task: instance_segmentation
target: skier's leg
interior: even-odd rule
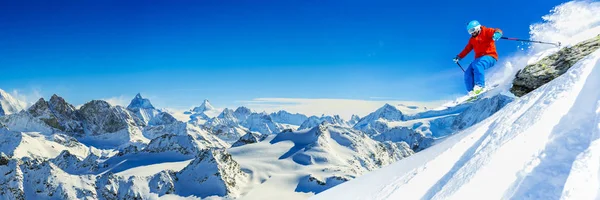
[[[466,70],[465,69],[464,75],[464,79],[466,88],[468,92],[472,91],[474,86],[473,68],[473,64],[472,62]]]
[[[478,85],[483,88],[485,87],[485,69],[488,69],[495,65],[496,61],[493,57],[489,56],[484,56],[477,59],[476,58],[476,63],[475,60],[473,64],[474,84]]]
[[[483,56],[481,59],[485,61],[484,71],[485,70],[486,70],[493,67],[497,62],[497,61],[494,57],[490,56]]]

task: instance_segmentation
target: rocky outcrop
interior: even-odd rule
[[[115,107],[111,106],[108,102],[100,100],[94,100],[90,102],[83,105],[79,111],[79,113],[85,125],[85,128],[89,130],[91,135],[97,135],[105,133],[113,133],[124,129],[128,129],[129,127],[140,126],[144,124],[140,119],[136,117],[129,111],[119,106]]]
[[[333,176],[329,177],[324,180],[322,180],[319,178],[312,175],[308,175],[300,179],[300,181],[295,190],[297,192],[303,192],[307,193],[311,192],[317,194],[342,183],[346,182],[350,180],[350,178],[338,176]]]
[[[534,90],[558,77],[563,74],[576,63],[583,58],[600,48],[600,34],[598,36],[580,43],[572,47],[566,47],[534,64],[528,65],[517,73],[516,77],[513,82],[513,86],[510,91],[517,96],[522,96]]]
[[[256,133],[248,132],[248,133],[239,138],[239,140],[234,143],[231,147],[237,147],[249,144],[257,143],[263,140],[267,137],[267,135],[263,135]]]
[[[32,117],[39,119],[49,126],[55,129],[68,133],[75,135],[83,134],[83,127],[80,121],[81,119],[77,114],[76,110],[74,106],[66,102],[63,98],[56,95],[53,95],[50,100],[51,101],[46,101],[42,98],[38,100],[35,104],[30,107],[27,111]]]

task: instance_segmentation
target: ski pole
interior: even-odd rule
[[[456,62],[456,64],[460,67],[463,72],[465,72],[464,68],[459,64],[461,63]]]
[[[537,43],[544,44],[549,44],[554,45],[558,47],[562,46],[560,42],[556,43],[545,42],[539,41],[528,40],[515,38],[501,37],[501,39],[516,41],[527,42]]]

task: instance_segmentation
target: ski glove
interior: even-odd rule
[[[459,62],[461,58],[458,56],[457,56],[452,60],[456,63],[458,63]]]
[[[502,37],[502,33],[500,32],[496,32],[492,35],[494,36],[492,37],[494,41],[496,41]]]

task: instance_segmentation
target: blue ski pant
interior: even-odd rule
[[[484,71],[494,66],[497,62],[495,58],[491,56],[481,56],[483,57],[476,58],[469,66],[465,71],[464,78],[465,83],[467,91],[472,91],[475,85],[478,85],[482,87],[485,87],[485,78]]]

